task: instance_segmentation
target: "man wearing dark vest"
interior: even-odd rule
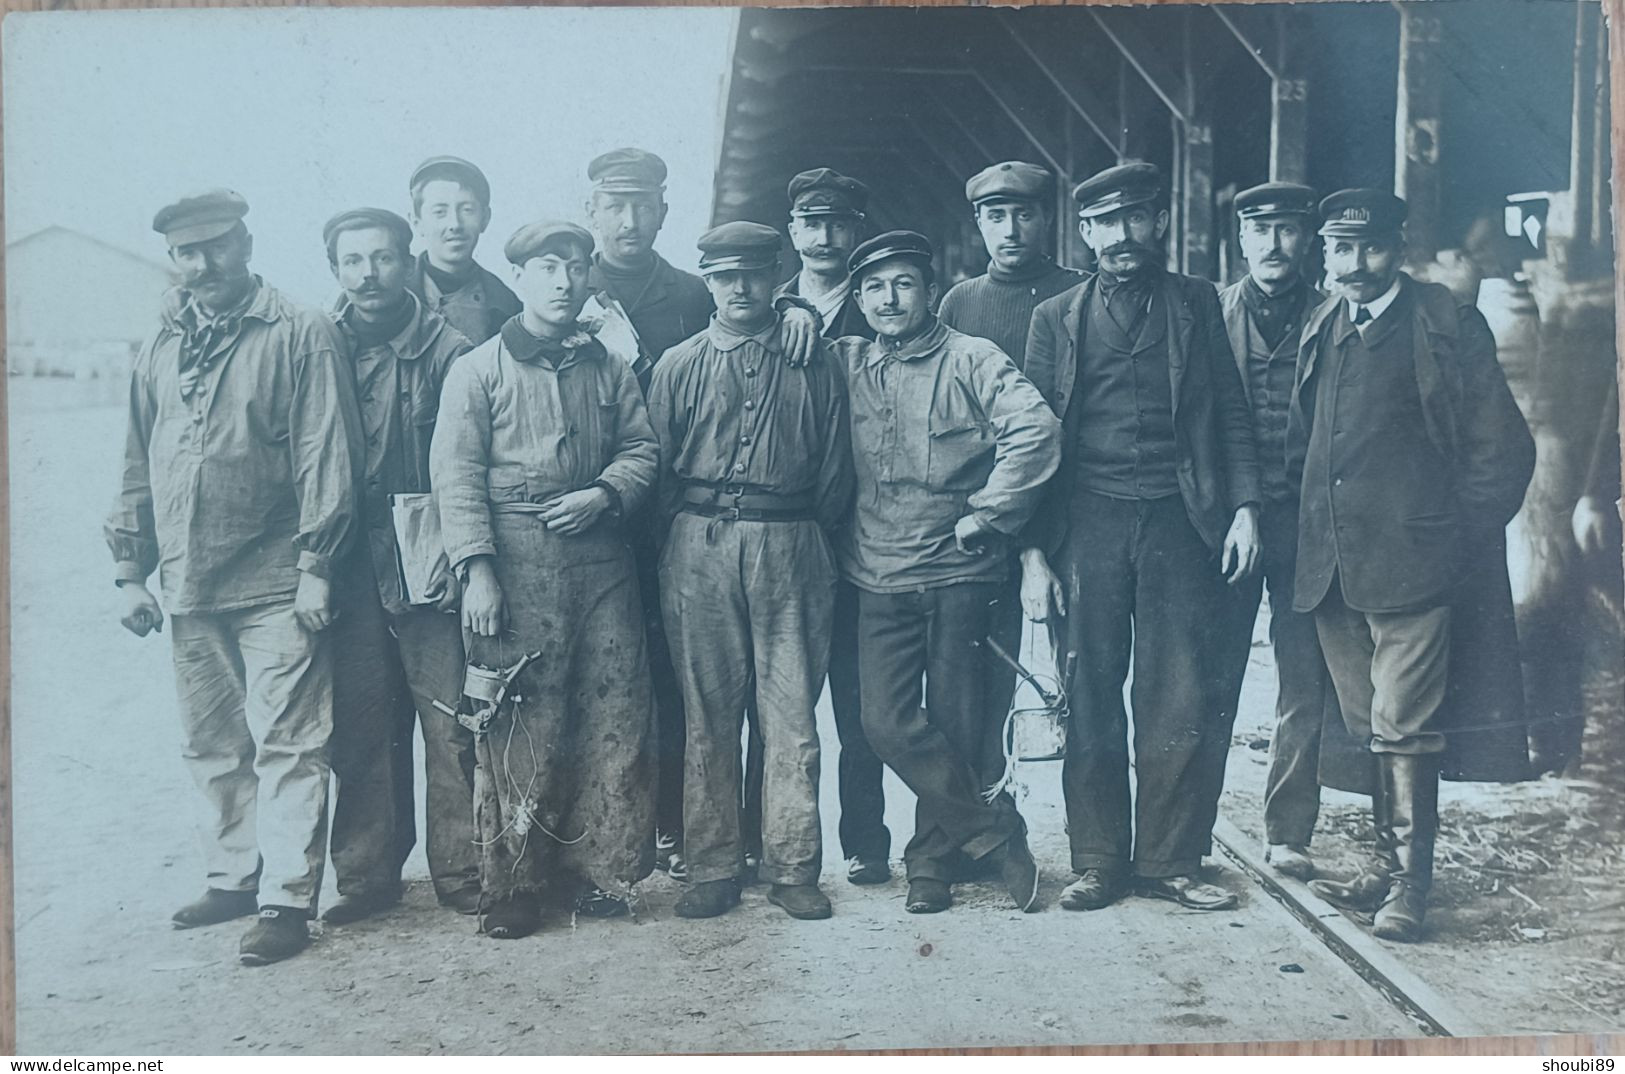
[[[1045,247],[1054,224],[1055,177],[1048,170],[1027,162],[1009,161],[989,166],[966,181],[965,192],[990,259],[986,273],[960,282],[945,292],[938,314],[942,322],[962,333],[991,340],[1022,370],[1032,315],[1038,304],[1077,285],[1083,278],[1078,271],[1058,265]]]
[[[1298,487],[1288,477],[1285,449],[1288,414],[1295,378],[1299,337],[1306,317],[1321,299],[1302,271],[1311,240],[1309,227],[1316,208],[1313,190],[1296,183],[1266,183],[1238,193],[1233,201],[1249,275],[1220,293],[1221,309],[1249,403],[1259,460],[1262,495],[1260,570],[1231,592],[1234,619],[1228,630],[1228,711],[1234,718],[1249,658],[1254,624],[1266,582],[1270,596],[1270,631],[1277,671],[1276,717],[1264,798],[1266,860],[1280,873],[1308,881],[1315,873],[1308,850],[1319,809],[1318,765],[1322,714],[1331,685],[1312,617],[1292,611],[1298,523]]]
[[[521,304],[509,287],[473,259],[477,243],[491,219],[489,182],[479,168],[470,162],[454,156],[434,156],[415,168],[408,185],[412,201],[412,225],[423,248],[409,287],[431,312],[438,313],[475,346],[494,336],[508,319],[520,312]]]
[[[1161,243],[1169,220],[1162,172],[1149,163],[1134,162],[1106,170],[1076,187],[1082,236],[1098,256],[1100,273],[1037,307],[1027,348],[1027,373],[1063,420],[1063,461],[1025,537],[1022,602],[1030,619],[1053,622],[1056,652],[1077,654],[1063,781],[1075,880],[1061,895],[1064,909],[1099,910],[1121,897],[1132,874],[1142,894],[1206,911],[1232,908],[1237,896],[1200,879],[1201,858],[1209,852],[1230,729],[1215,622],[1226,599],[1225,583],[1240,584],[1257,562],[1259,482],[1251,421],[1215,290],[1208,281],[1164,270]],[[1122,689],[1132,661],[1136,797],[1129,792],[1129,733]]]
[[[1502,528],[1519,509],[1533,464],[1533,443],[1496,360],[1493,339],[1481,314],[1458,305],[1444,286],[1417,282],[1403,271],[1405,201],[1381,190],[1357,189],[1334,193],[1320,204],[1328,276],[1338,294],[1315,310],[1303,333],[1289,433],[1293,466],[1303,477],[1294,609],[1313,616],[1347,726],[1377,757],[1378,776],[1373,812],[1379,863],[1346,883],[1315,880],[1311,889],[1338,905],[1375,912],[1374,935],[1403,942],[1419,938],[1431,882],[1443,730],[1439,718],[1446,699],[1453,629],[1451,601],[1462,578],[1463,547],[1478,533]]]

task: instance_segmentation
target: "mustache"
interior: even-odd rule
[[[1369,273],[1358,272],[1360,273],[1352,273],[1336,277],[1336,281],[1340,284],[1365,284],[1377,282],[1377,278]]]
[[[1132,240],[1125,240],[1108,247],[1102,252],[1102,256],[1114,256],[1126,254],[1139,254],[1149,256],[1152,252],[1149,248]]]

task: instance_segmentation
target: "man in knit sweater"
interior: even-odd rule
[[[1044,168],[1018,160],[991,165],[966,183],[966,192],[990,259],[987,273],[954,285],[942,299],[938,318],[963,334],[990,339],[1022,370],[1025,363],[1025,348],[1033,311],[1039,303],[1081,282],[1081,273],[1058,265],[1045,250],[1045,237],[1053,232],[1054,175]]]

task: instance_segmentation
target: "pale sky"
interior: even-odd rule
[[[322,302],[334,292],[321,241],[321,224],[338,210],[367,204],[408,212],[407,176],[425,156],[450,152],[478,163],[492,183],[493,220],[476,253],[486,267],[504,273],[501,244],[519,225],[548,216],[585,221],[586,163],[605,149],[636,144],[667,160],[670,215],[656,247],[679,267],[693,269],[696,237],[708,226],[721,115],[721,97],[736,13],[724,9],[532,9],[511,10],[303,9],[13,13],[4,18],[5,206],[7,241],[57,223],[163,261],[163,240],[149,228],[154,212],[173,197],[204,187],[228,186],[249,199],[255,271],[306,302]]]

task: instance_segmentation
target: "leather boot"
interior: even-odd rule
[[[1372,806],[1375,837],[1375,861],[1350,880],[1342,881],[1319,879],[1310,881],[1308,887],[1312,892],[1337,907],[1370,914],[1380,906],[1390,890],[1392,876],[1400,869],[1394,851],[1395,842],[1389,789],[1380,778],[1373,792]]]
[[[1407,755],[1387,754],[1379,756],[1380,780],[1389,799],[1397,865],[1391,887],[1376,914],[1372,933],[1381,939],[1414,943],[1420,936],[1432,882],[1434,851],[1438,826],[1438,785],[1440,768],[1438,754]]]

